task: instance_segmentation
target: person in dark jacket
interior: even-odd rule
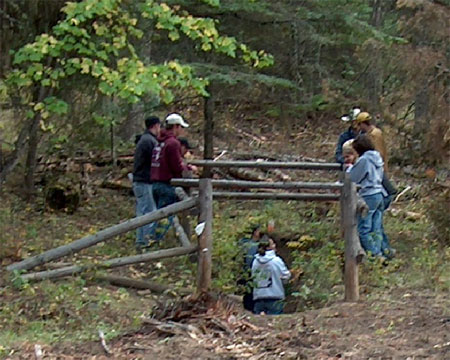
[[[348,129],[340,134],[337,144],[335,154],[335,161],[341,164],[344,164],[344,158],[342,152],[342,148],[343,144],[347,141],[355,138],[359,134],[355,127],[355,120],[360,111],[359,107],[354,107],[350,112],[350,114],[343,115],[340,119],[344,122],[351,123]]]
[[[260,225],[256,225],[252,227],[251,236],[242,238],[238,244],[240,252],[242,255],[242,271],[240,279],[238,280],[238,284],[244,288],[243,305],[246,310],[253,311],[254,306],[253,295],[253,289],[252,284],[250,280],[251,276],[251,271],[252,265],[254,258],[258,251],[258,247],[261,234]]]
[[[166,124],[165,129],[162,130],[159,139],[159,144],[153,149],[151,169],[151,178],[153,185],[153,196],[158,209],[167,206],[176,202],[177,198],[174,187],[169,182],[174,178],[181,178],[183,175],[183,171],[189,171],[188,167],[183,160],[181,150],[181,145],[177,137],[183,135],[184,129],[189,126],[179,114],[174,113],[167,116],[165,122]],[[169,225],[158,238],[163,237],[172,223],[172,218],[169,218]]]
[[[136,216],[142,216],[155,210],[156,206],[152,192],[152,184],[150,176],[152,156],[153,148],[158,145],[157,138],[160,132],[160,119],[154,115],[145,119],[146,131],[139,138],[137,142],[134,157],[133,182],[133,192],[136,198]],[[136,247],[140,249],[148,245],[153,236],[154,223],[137,228],[136,241]]]

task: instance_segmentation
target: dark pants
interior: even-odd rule
[[[177,198],[174,187],[167,183],[161,182],[154,182],[152,187],[154,200],[158,209],[167,206],[176,202]]]
[[[253,312],[256,314],[261,314],[259,313],[263,312],[268,315],[278,315],[283,313],[283,306],[284,308],[283,300],[277,299],[257,299],[259,300],[254,300],[254,308]]]
[[[154,182],[152,185],[153,195],[157,208],[158,209],[162,208],[177,202],[177,198],[174,187],[167,183],[161,182]],[[155,231],[155,240],[158,241],[162,239],[166,234],[170,228],[173,224],[173,215],[168,217],[169,224],[165,226],[161,226],[158,222]]]
[[[250,291],[245,293],[243,296],[243,303],[244,309],[254,312],[254,306],[253,293],[251,289]]]

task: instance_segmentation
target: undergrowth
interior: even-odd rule
[[[292,312],[320,307],[343,297],[343,243],[340,232],[339,206],[335,203],[315,203],[265,201],[261,202],[222,202],[214,204],[213,290],[235,294],[237,290],[236,280],[241,267],[238,240],[249,235],[252,225],[261,224],[264,230],[270,220],[275,221],[275,233],[281,240],[279,252],[299,278],[287,286],[288,304]],[[102,329],[109,338],[139,326],[141,316],[150,312],[157,299],[156,295],[112,287],[95,281],[95,275],[34,283],[23,282],[16,274],[11,276],[2,268],[0,295],[0,353],[6,354],[20,342],[38,342],[49,343],[98,339],[97,330]],[[440,291],[450,291],[450,250],[435,237],[422,204],[411,201],[393,205],[395,210],[385,216],[385,227],[398,256],[387,265],[367,261],[360,266],[361,294],[367,294],[401,288],[424,288]],[[11,194],[6,195],[0,206],[0,259],[4,265],[23,257],[72,241],[133,216],[134,199],[109,192],[88,201],[73,215],[45,211],[40,208],[31,208]],[[195,288],[196,263],[190,257],[179,257],[119,270],[122,275],[157,281],[181,287]],[[134,254],[134,232],[122,236],[62,260],[83,263]],[[161,247],[172,247],[178,245],[172,233]],[[419,213],[415,218],[403,215],[409,211]],[[191,226],[197,225],[194,218]]]

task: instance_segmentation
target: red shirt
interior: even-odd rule
[[[154,147],[152,154],[151,179],[152,181],[161,182],[169,182],[173,178],[181,178],[183,170],[188,170],[188,167],[184,163],[181,154],[181,145],[180,143],[171,130],[162,130],[160,137],[158,138],[159,144]]]

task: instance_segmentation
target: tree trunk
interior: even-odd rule
[[[414,134],[420,138],[418,139],[423,139],[423,135],[427,132],[427,122],[429,111],[429,101],[430,103],[429,95],[429,91],[427,86],[422,87],[416,94],[415,98],[414,127]]]
[[[382,66],[380,57],[376,55],[372,57],[372,54],[376,54],[378,50],[375,45],[369,45],[367,50],[370,55],[370,60],[372,63],[368,70],[366,79],[367,79],[368,96],[370,105],[370,111],[376,114],[381,112],[381,107],[380,102],[382,87]],[[383,0],[371,0],[372,12],[370,23],[374,28],[378,29],[382,26],[383,22],[384,13]]]
[[[27,153],[24,183],[25,188],[26,200],[29,201],[32,199],[35,193],[34,178],[34,174],[36,166],[36,160],[37,150],[40,138],[39,133],[39,121],[35,121],[30,131],[28,142],[28,149]],[[36,116],[40,118],[37,114]]]
[[[26,163],[26,173],[25,177],[24,182],[26,197],[28,201],[32,198],[35,189],[34,186],[34,174],[36,166],[36,160],[37,150],[39,143],[40,136],[39,135],[39,126],[41,119],[41,113],[36,113],[29,132],[28,149]],[[42,102],[46,97],[51,95],[53,91],[50,89],[41,86],[36,90],[35,95],[36,103]],[[48,62],[50,65],[50,60]]]

